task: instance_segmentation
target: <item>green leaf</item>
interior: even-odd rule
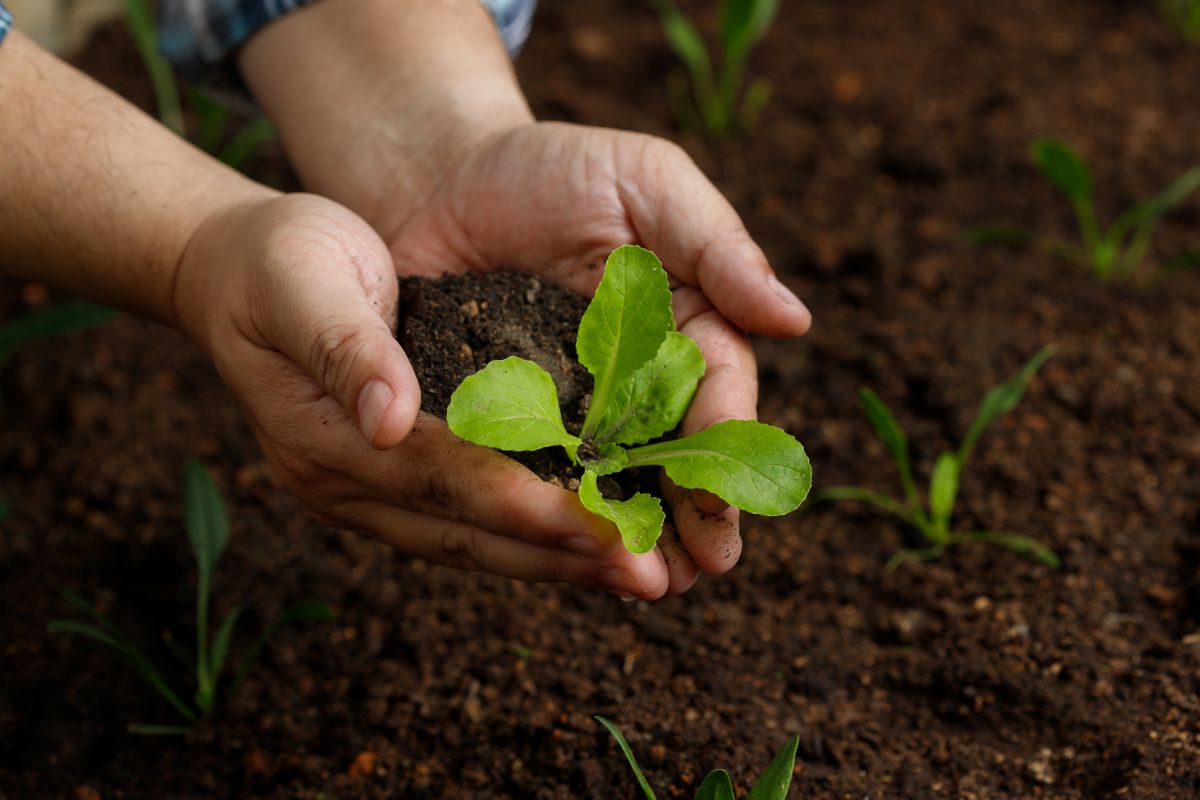
[[[795,760],[800,738],[795,736],[789,739],[773,758],[766,770],[750,790],[745,800],[785,800],[793,775]]]
[[[528,451],[556,445],[572,448],[579,446],[579,439],[566,431],[562,421],[556,389],[551,376],[536,363],[515,356],[491,362],[478,372],[466,378],[453,393],[447,412],[447,424],[457,436],[480,445],[511,451]]]
[[[276,618],[258,638],[240,662],[230,689],[230,693],[236,693],[270,640],[281,629],[292,622],[313,622],[326,621],[334,618],[335,614],[330,606],[322,602],[309,600],[300,602],[286,610]]]
[[[983,431],[999,417],[1015,408],[1022,398],[1028,382],[1045,361],[1054,354],[1054,346],[1047,345],[1040,350],[1012,377],[1004,383],[992,388],[987,392],[959,450],[958,459],[964,465]]]
[[[728,420],[686,437],[629,450],[629,467],[651,464],[662,466],[674,483],[686,488],[708,490],[733,505],[756,514],[779,515],[792,511],[803,502],[811,486],[811,467],[802,445],[793,436],[778,428],[750,420]]]
[[[636,555],[651,551],[662,531],[665,516],[658,498],[644,493],[638,493],[624,501],[605,498],[598,489],[596,473],[589,469],[584,474],[580,483],[579,496],[583,506],[593,513],[614,523],[619,529],[625,548]]]
[[[707,775],[694,796],[694,800],[735,800],[733,786],[729,773],[724,770],[715,770]]]
[[[160,121],[178,135],[185,136],[184,122],[175,78],[169,64],[159,51],[153,15],[146,0],[123,0],[125,20],[151,81],[156,99]]]
[[[1039,138],[1032,143],[1030,151],[1033,162],[1060,192],[1075,202],[1089,202],[1092,191],[1092,181],[1089,169],[1080,156],[1067,143],[1054,138]]]
[[[183,703],[158,672],[137,648],[106,630],[90,624],[71,620],[56,620],[48,624],[47,631],[51,633],[69,633],[92,639],[106,645],[121,654],[141,677],[148,683],[183,716],[190,721],[195,721],[196,715],[193,710]]]
[[[271,122],[265,117],[258,117],[250,120],[237,131],[229,142],[218,154],[218,159],[233,169],[241,169],[245,163],[259,152],[264,145],[276,138],[277,132]]]
[[[660,436],[676,427],[687,411],[706,366],[698,346],[686,335],[671,330],[652,360],[640,368],[626,381],[619,385],[595,429],[597,441],[624,444],[640,444]]]
[[[91,328],[103,324],[118,313],[112,309],[89,301],[73,300],[27,314],[0,328],[0,366],[4,363],[19,346],[30,341],[48,338]]]
[[[759,42],[768,31],[778,11],[779,0],[725,0],[720,9],[719,29],[721,42],[727,56],[739,57]]]
[[[930,482],[930,509],[934,528],[944,535],[948,531],[950,519],[954,508],[962,465],[956,453],[946,452],[940,455],[935,463]]]
[[[1061,561],[1053,550],[1031,537],[1025,535],[1005,532],[981,531],[956,533],[952,539],[956,543],[971,541],[988,543],[998,545],[1030,558],[1051,568],[1058,570],[1061,566]]]
[[[587,470],[593,472],[598,476],[602,476],[617,473],[624,469],[628,463],[628,455],[624,449],[616,445],[601,445],[598,449],[598,457],[594,460],[585,463]]]
[[[581,435],[584,440],[591,438],[619,387],[640,368],[654,358],[674,323],[671,310],[671,296],[666,273],[657,257],[649,251],[633,245],[618,247],[609,255],[601,282],[580,323],[576,347],[580,363],[588,369],[595,381],[591,402]]]
[[[919,509],[920,504],[912,474],[908,443],[905,433],[887,405],[878,394],[869,388],[864,387],[859,390],[860,401],[872,427],[891,455],[899,470],[903,489],[910,505],[915,511]]]
[[[211,708],[216,695],[216,687],[219,681],[219,677],[227,657],[231,637],[241,612],[241,607],[235,607],[225,618],[219,627],[214,637],[211,651],[209,674],[211,678],[211,689],[204,702],[197,703],[206,712]]]
[[[810,503],[844,500],[868,503],[896,516],[911,524],[915,523],[911,510],[902,504],[885,495],[858,487],[850,486],[834,486],[819,489],[813,492],[808,499]]]
[[[665,38],[670,49],[684,64],[690,75],[699,101],[706,89],[710,96],[714,82],[712,67],[704,40],[697,30],[675,4],[669,0],[657,0],[653,3],[659,15]]]
[[[229,529],[224,503],[216,485],[206,468],[197,460],[189,459],[186,466],[184,499],[186,530],[202,579],[206,581],[211,578],[216,563],[228,543]]]
[[[601,716],[595,716],[594,719],[607,729],[616,740],[627,760],[644,795],[647,800],[656,800],[654,793],[643,773],[628,743],[622,733],[612,722]]]

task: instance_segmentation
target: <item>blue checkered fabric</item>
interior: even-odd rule
[[[13,18],[10,12],[8,12],[3,3],[3,0],[0,0],[0,42],[2,42],[13,23]]]
[[[228,84],[231,73],[230,60],[239,45],[258,29],[274,19],[317,0],[160,0],[158,22],[159,45],[162,52],[181,74],[193,80],[205,80]],[[536,0],[481,0],[491,13],[510,53],[516,53],[529,34]]]

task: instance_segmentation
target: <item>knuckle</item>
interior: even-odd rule
[[[351,385],[359,371],[358,367],[367,356],[372,338],[360,326],[350,323],[340,322],[324,326],[314,339],[309,361],[315,378],[335,398],[348,398],[354,387]]]

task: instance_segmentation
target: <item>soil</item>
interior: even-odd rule
[[[1093,163],[1102,214],[1110,216],[1198,162],[1200,48],[1177,39],[1143,2],[1052,0],[983,4],[959,0],[817,0],[787,4],[753,62],[777,90],[760,125],[748,139],[710,142],[672,127],[662,77],[675,67],[647,4],[626,0],[544,3],[518,68],[538,116],[646,131],[679,139],[734,203],[784,279],[811,304],[817,324],[802,341],[759,343],[763,417],[806,443],[818,486],[850,482],[896,494],[896,474],[855,404],[860,385],[875,387],[908,430],[919,478],[965,432],[981,394],[1048,341],[1059,347],[1018,407],[983,437],[964,477],[956,524],[1035,534],[1064,558],[1056,572],[995,547],[961,546],[934,563],[882,568],[903,538],[896,522],[851,504],[827,505],[781,519],[746,521],[743,560],[728,576],[706,579],[686,595],[652,604],[429,567],[359,537],[312,524],[279,484],[213,369],[183,338],[132,318],[24,350],[1,373],[0,491],[14,505],[0,540],[0,796],[15,798],[212,798],[637,797],[617,747],[590,717],[602,713],[623,727],[660,797],[689,797],[707,770],[726,766],[743,792],[789,734],[801,737],[792,798],[1194,798],[1200,793],[1200,274],[1114,288],[1043,254],[966,247],[969,227],[998,220],[1069,236],[1071,212],[1027,164],[1027,142],[1049,132],[1073,141]],[[235,658],[275,611],[302,597],[322,598],[340,610],[337,622],[286,630],[238,694],[186,739],[134,738],[126,723],[170,721],[170,711],[109,653],[84,640],[47,635],[46,622],[69,612],[58,590],[81,590],[147,643],[190,631],[194,573],[181,525],[180,481],[185,456],[201,456],[226,490],[234,531],[216,580],[218,614],[241,602],[248,610],[233,645]],[[1194,198],[1164,223],[1157,241],[1165,254],[1200,246],[1200,204]],[[0,310],[15,314],[41,293],[13,283],[0,285]],[[109,80],[111,61],[80,60]]]

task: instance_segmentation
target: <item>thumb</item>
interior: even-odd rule
[[[337,402],[372,446],[383,450],[399,444],[410,433],[420,409],[421,396],[416,376],[393,331],[399,289],[392,260],[384,244],[364,223],[343,219],[331,230],[318,231],[309,226],[302,237],[291,238],[284,253],[277,252],[263,270],[271,276],[258,284],[265,290],[260,294],[256,326],[269,345],[285,354],[306,371],[323,392]]]

